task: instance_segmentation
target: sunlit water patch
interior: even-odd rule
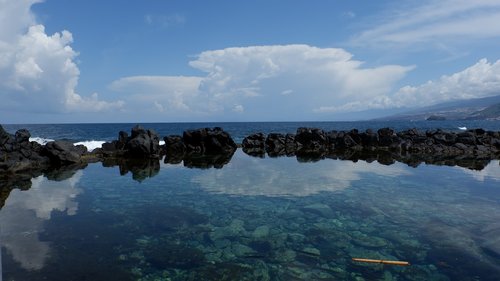
[[[300,163],[294,158],[252,158],[238,151],[230,162],[221,169],[193,169],[178,165],[161,164],[161,169],[155,176],[137,181],[129,174],[121,176],[117,168],[104,168],[98,163],[54,181],[41,177],[33,178],[31,190],[13,190],[0,213],[0,242],[2,246],[3,280],[497,280],[500,275],[500,164],[494,160],[481,172],[456,167],[424,166],[414,168],[398,163],[388,166],[376,163],[327,160],[311,163]],[[405,267],[376,265],[353,262],[352,257],[407,261],[412,265]]]

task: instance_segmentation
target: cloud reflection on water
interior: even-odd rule
[[[62,181],[53,181],[41,176],[32,179],[32,186],[29,190],[23,191],[16,189],[12,191],[5,205],[0,212],[0,240],[1,246],[6,248],[12,255],[14,259],[20,263],[22,267],[28,270],[37,270],[43,267],[46,259],[50,253],[50,246],[49,242],[39,240],[39,233],[43,232],[44,228],[44,221],[50,220],[52,212],[56,210],[64,212],[68,215],[75,215],[78,209],[78,203],[73,199],[79,194],[84,191],[76,187],[83,174],[83,171],[78,171],[71,177]]]
[[[360,180],[362,173],[393,177],[411,174],[411,169],[399,163],[388,166],[380,164],[376,162],[370,163],[363,161],[354,162],[328,159],[312,163],[300,163],[290,158],[272,158],[260,159],[247,156],[238,151],[232,161],[221,170],[208,170],[193,178],[193,182],[200,184],[202,188],[210,192],[233,195],[266,196],[306,196],[325,191],[333,192],[343,190],[350,187],[353,181]]]

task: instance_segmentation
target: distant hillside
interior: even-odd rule
[[[500,120],[500,103],[486,107],[485,109],[484,109],[473,114],[468,118],[470,119],[495,119]]]
[[[490,97],[477,99],[464,100],[448,102],[426,107],[406,111],[398,114],[380,118],[376,120],[410,120],[414,121],[423,120],[476,120],[487,119],[500,120],[500,95]]]

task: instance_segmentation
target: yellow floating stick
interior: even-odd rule
[[[374,259],[356,258],[352,258],[353,261],[363,262],[370,263],[386,264],[391,265],[405,266],[409,266],[410,264],[409,262],[403,261],[398,261],[380,260]]]

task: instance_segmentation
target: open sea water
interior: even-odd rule
[[[102,163],[91,164],[84,169],[32,178],[30,189],[22,190],[11,186],[1,187],[2,191],[12,189],[0,212],[1,275],[5,280],[319,280],[500,280],[500,163],[494,159],[483,170],[473,170],[455,166],[420,165],[412,168],[403,163],[384,165],[377,162],[330,160],[301,163],[295,158],[257,158],[246,155],[239,148],[228,164],[219,169],[196,169],[160,162],[160,172],[136,171],[134,175],[115,167],[104,167]],[[423,130],[440,128],[455,131],[460,127],[500,130],[500,121],[436,122],[332,122],[248,123],[157,123],[140,125],[156,130],[160,135],[181,134],[185,129],[219,126],[228,131],[238,143],[250,133],[265,132],[293,133],[300,126],[317,127],[327,130],[344,130],[389,127],[400,130],[416,127]],[[53,139],[65,139],[86,144],[91,149],[104,141],[116,139],[120,130],[129,131],[136,124],[60,124],[56,125],[3,125],[11,133],[21,128],[29,129],[33,139],[41,142]],[[409,267],[356,262],[351,258],[363,258],[408,261]]]

